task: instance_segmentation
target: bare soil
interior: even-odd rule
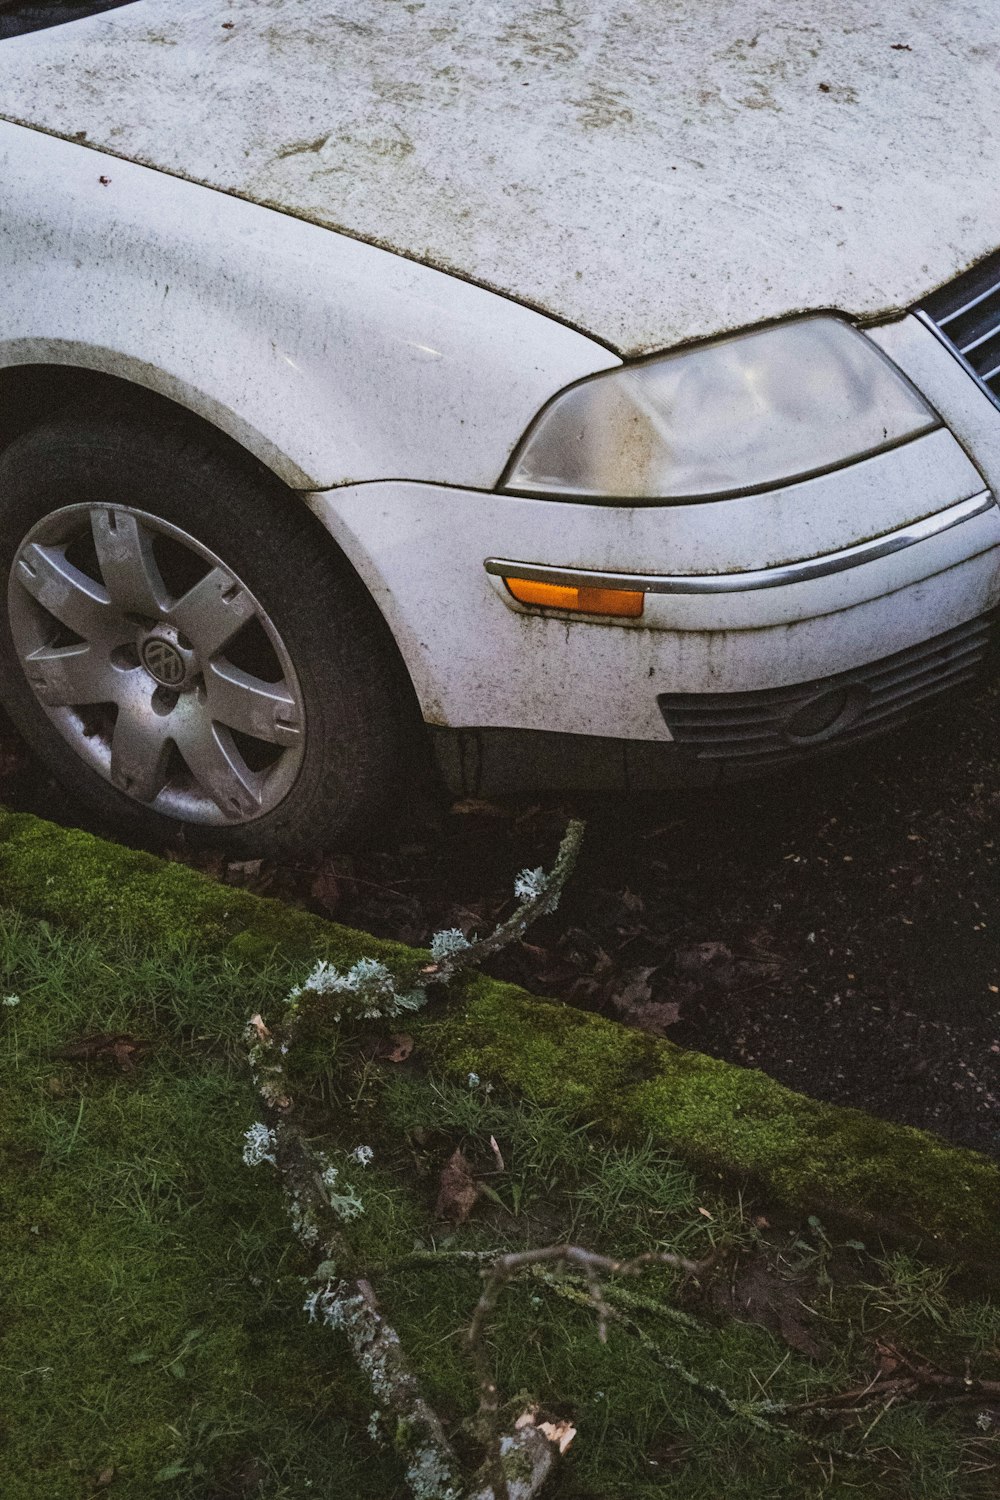
[[[799,1091],[936,1131],[951,1140],[1000,1156],[1000,914],[997,910],[1000,807],[1000,687],[991,685],[879,744],[783,773],[778,780],[646,798],[551,798],[501,804],[420,802],[392,847],[285,866],[200,855],[195,862],[216,877],[304,905],[353,926],[420,945],[440,926],[482,931],[511,908],[513,876],[523,868],[550,864],[568,815],[589,820],[583,856],[559,912],[491,966],[496,975],[657,1032],[687,1047],[763,1070]],[[0,737],[0,800],[68,823],[82,820],[5,726]]]

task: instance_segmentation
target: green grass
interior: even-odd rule
[[[268,973],[187,952],[169,941],[154,951],[104,946],[7,913],[0,914],[0,990],[19,994],[20,1005],[0,1008],[0,1182],[0,1328],[0,1493],[8,1500],[78,1500],[105,1469],[115,1469],[114,1496],[220,1497],[242,1494],[237,1477],[247,1476],[247,1495],[389,1497],[398,1493],[395,1467],[375,1453],[364,1435],[368,1394],[331,1340],[303,1320],[300,1272],[275,1183],[247,1172],[240,1160],[240,1138],[255,1108],[232,1042],[248,1012],[274,991]],[[133,1078],[109,1063],[70,1063],[51,1056],[60,1045],[83,1034],[121,1031],[153,1040],[155,1049]]]
[[[1000,1282],[1000,1172],[995,1162],[921,1132],[801,1096],[759,1072],[693,1053],[597,1017],[541,1000],[477,975],[457,987],[449,1005],[414,1020],[411,1028],[439,1074],[456,1080],[475,1070],[543,1108],[557,1107],[580,1121],[594,1121],[619,1139],[650,1140],[704,1174],[723,1176],[737,1188],[747,1185],[802,1213],[819,1212],[866,1235],[880,1232],[975,1266],[979,1275]],[[319,956],[346,966],[365,955],[381,959],[406,979],[426,956],[208,880],[193,871],[32,817],[0,811],[0,902],[70,930],[87,925],[113,943],[154,945],[161,941],[190,955],[212,955],[282,976],[298,975]]]
[[[109,1468],[115,1500],[293,1500],[394,1500],[402,1494],[396,1462],[368,1439],[369,1400],[338,1336],[309,1325],[302,1314],[304,1262],[290,1238],[273,1174],[241,1164],[241,1134],[258,1112],[245,1072],[239,1031],[252,1010],[275,1014],[290,977],[289,959],[207,952],[161,930],[153,943],[120,929],[71,930],[0,909],[0,996],[17,993],[20,1004],[0,1007],[0,1492],[6,1500],[84,1500]],[[618,1139],[579,1112],[580,1098],[536,1099],[488,1084],[482,1056],[480,1088],[424,1071],[435,1050],[418,1035],[414,1062],[402,1069],[366,1062],[366,1037],[345,1033],[336,1052],[299,1072],[316,1127],[342,1147],[372,1143],[377,1164],[353,1176],[367,1210],[351,1229],[354,1257],[367,1267],[431,1394],[452,1424],[470,1416],[475,1401],[460,1342],[480,1285],[475,1270],[447,1259],[448,1250],[543,1243],[566,1236],[616,1254],[657,1246],[698,1255],[717,1241],[761,1253],[807,1303],[822,1357],[806,1360],[769,1332],[682,1294],[675,1275],[660,1271],[611,1289],[624,1314],[636,1316],[654,1344],[651,1350],[614,1325],[603,1348],[574,1285],[526,1278],[506,1290],[490,1337],[501,1389],[514,1406],[533,1395],[575,1420],[581,1433],[550,1493],[551,1500],[792,1500],[860,1495],[873,1500],[977,1500],[996,1493],[997,1463],[970,1407],[929,1410],[916,1403],[888,1410],[868,1437],[864,1462],[838,1459],[741,1422],[668,1365],[677,1359],[694,1381],[723,1387],[737,1402],[800,1401],[868,1378],[875,1337],[898,1338],[952,1368],[995,1376],[1000,1358],[1000,1312],[910,1252],[852,1249],[817,1221],[761,1230],[755,1213],[718,1180],[698,1175],[659,1139],[635,1131]],[[485,1168],[494,1134],[506,1163],[470,1223],[453,1231],[431,1216],[441,1160],[458,1144]],[[53,1054],[79,1036],[118,1031],[152,1043],[131,1075],[111,1061],[71,1062]],[[414,1251],[445,1253],[437,1263],[413,1265]],[[845,1436],[857,1446],[874,1411]],[[440,1041],[430,1018],[421,1033]]]

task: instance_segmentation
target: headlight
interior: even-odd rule
[[[538,417],[519,448],[504,479],[505,488],[531,494],[643,500],[697,498],[744,493],[833,468],[882,450],[939,424],[935,413],[881,351],[848,323],[826,315],[808,317],[621,368],[588,379],[560,394]]]

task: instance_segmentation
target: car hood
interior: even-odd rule
[[[553,315],[629,356],[801,311],[833,307],[867,319],[899,311],[1000,244],[1000,195],[995,191],[997,67],[994,0],[718,0],[237,0],[145,0],[117,11],[0,44],[0,117],[84,143],[363,239],[474,281]]]

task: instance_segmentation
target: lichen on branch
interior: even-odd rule
[[[521,938],[534,920],[555,910],[578,855],[584,824],[570,822],[551,872],[522,871],[514,885],[518,903],[510,917],[483,938],[468,939],[454,928],[436,933],[430,943],[431,960],[406,980],[377,959],[362,957],[346,970],[322,960],[288,994],[281,1020],[272,1027],[258,1014],[252,1017],[245,1032],[250,1066],[266,1117],[246,1130],[243,1155],[247,1166],[271,1165],[279,1172],[293,1233],[305,1248],[319,1257],[303,1307],[309,1318],[345,1334],[356,1363],[369,1380],[375,1402],[371,1431],[379,1433],[384,1412],[391,1414],[393,1435],[414,1500],[531,1500],[548,1475],[555,1454],[567,1445],[567,1429],[537,1423],[533,1412],[523,1412],[511,1433],[491,1432],[488,1464],[468,1489],[441,1420],[423,1396],[396,1332],[384,1318],[369,1280],[343,1272],[352,1259],[345,1229],[364,1212],[364,1198],[345,1175],[351,1167],[367,1168],[373,1151],[363,1144],[338,1154],[318,1144],[305,1128],[289,1074],[289,1059],[308,1019],[320,1011],[332,1023],[393,1021],[426,1005],[430,986],[446,984],[460,973]]]

